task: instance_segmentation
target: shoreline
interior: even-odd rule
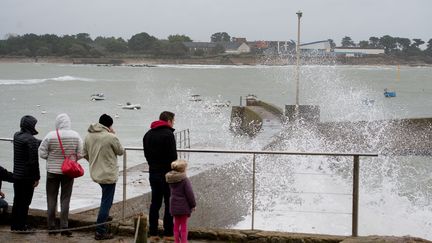
[[[0,59],[0,64],[9,63],[29,63],[52,64],[88,64],[114,66],[152,67],[158,65],[221,65],[244,66],[256,66],[260,65],[269,66],[285,66],[296,65],[288,59],[278,59],[261,61],[260,58],[249,56],[223,56],[196,58],[168,58],[146,57],[112,57],[90,58],[53,57],[39,57],[35,58],[29,57],[8,57],[2,56]],[[313,61],[309,60],[306,65],[319,65],[366,66],[398,66],[421,67],[432,67],[432,64],[418,61],[410,61],[388,57],[376,56],[378,57],[349,57],[337,58],[333,60],[324,59],[324,62]]]

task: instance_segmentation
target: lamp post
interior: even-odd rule
[[[298,32],[296,50],[296,107],[298,107],[299,103],[299,87],[300,69],[300,20],[302,16],[302,12],[300,10],[296,13],[298,17]]]

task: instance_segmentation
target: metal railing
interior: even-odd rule
[[[371,153],[336,153],[314,152],[298,152],[276,151],[267,151],[245,150],[227,150],[205,149],[177,149],[178,152],[185,153],[211,153],[234,154],[248,154],[253,156],[252,172],[252,197],[251,228],[254,231],[255,211],[256,169],[256,155],[289,155],[312,156],[325,156],[348,157],[353,157],[353,174],[352,207],[352,236],[358,236],[358,216],[359,188],[360,156],[365,157],[377,157],[379,154]],[[123,164],[123,208],[122,215],[125,219],[126,199],[127,199],[126,194],[127,160],[127,151],[142,151],[144,148],[136,147],[124,147]]]
[[[177,146],[177,148],[190,148],[190,133],[189,129],[185,129],[174,133],[175,138]]]
[[[239,150],[228,150],[206,149],[177,149],[177,152],[186,153],[211,153],[234,154],[247,154],[252,155],[252,195],[251,230],[254,230],[255,212],[256,169],[256,155],[286,155],[309,156],[353,157],[353,177],[352,200],[352,236],[358,236],[358,221],[359,199],[359,190],[360,156],[365,157],[378,157],[378,154],[374,153],[337,153],[315,152],[298,152],[276,151]],[[123,190],[122,213],[122,218],[126,219],[125,213],[126,209],[127,193],[127,151],[143,151],[143,147],[124,147],[123,164]],[[12,142],[13,140],[9,138],[0,138],[0,141],[5,141]]]

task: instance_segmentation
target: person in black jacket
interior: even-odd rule
[[[38,119],[28,115],[23,117],[20,124],[21,130],[15,133],[13,141],[14,155],[14,166],[13,170],[14,188],[14,196],[12,212],[12,218],[11,231],[28,231],[30,230],[26,223],[29,207],[31,203],[34,191],[34,188],[38,186],[40,178],[39,163],[38,148],[41,142],[42,141],[34,137],[38,133],[35,128]]]
[[[13,181],[13,174],[5,169],[1,166],[0,167],[0,209],[3,210],[2,215],[0,215],[1,222],[6,222],[8,219],[8,204],[6,200],[4,200],[5,196],[5,195],[1,190],[2,185],[2,181],[14,182]]]
[[[158,227],[159,213],[162,203],[162,199],[164,200],[165,208],[163,221],[164,231],[164,240],[173,240],[173,218],[169,211],[170,189],[168,184],[165,179],[165,174],[171,170],[171,163],[177,159],[176,141],[173,132],[174,118],[175,114],[169,111],[165,111],[161,113],[158,121],[154,121],[151,125],[151,129],[146,133],[143,139],[144,154],[147,160],[149,167],[149,178],[152,194],[149,217],[149,235],[151,241],[158,240]]]

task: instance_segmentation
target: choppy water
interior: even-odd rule
[[[23,115],[30,114],[38,118],[39,139],[53,129],[55,116],[64,111],[71,116],[73,128],[84,137],[89,124],[96,121],[101,113],[118,114],[119,118],[115,119],[114,126],[122,143],[127,146],[140,146],[142,137],[149,125],[162,110],[170,110],[176,113],[176,129],[181,130],[187,128],[191,130],[192,148],[260,149],[269,142],[269,138],[276,130],[267,131],[253,139],[235,136],[229,132],[229,108],[216,111],[207,107],[213,102],[230,100],[234,105],[239,103],[241,97],[253,92],[261,99],[281,106],[294,103],[294,67],[244,66],[240,67],[226,66],[165,65],[152,68],[120,67],[101,67],[90,65],[24,64],[0,64],[0,98],[1,116],[0,137],[11,137],[19,127],[19,120]],[[261,173],[258,178],[258,213],[256,217],[256,228],[274,230],[336,234],[350,234],[350,217],[351,163],[349,159],[294,157],[290,158],[261,157],[258,162]],[[304,66],[302,70],[300,104],[320,104],[322,120],[372,120],[396,118],[432,117],[432,68],[401,67],[399,75],[397,67],[343,66]],[[360,235],[375,234],[414,235],[432,239],[430,218],[432,218],[430,176],[432,171],[429,157],[381,157],[377,159],[363,159],[361,169],[360,222],[359,231]],[[86,176],[77,181],[75,188],[71,208],[98,204],[99,187]],[[301,136],[289,138],[280,145],[280,149],[295,150],[325,150],[326,143],[314,134],[304,135],[309,131],[303,130]],[[207,157],[197,156],[190,158],[192,174],[215,165],[232,157],[211,155]],[[12,169],[12,153],[10,144],[2,143],[0,147],[1,166]],[[134,186],[129,193],[134,196],[142,193],[147,181],[138,173],[130,178],[129,183]],[[42,178],[42,185],[37,188],[32,207],[45,208],[44,183]],[[122,110],[119,105],[127,102],[140,103],[143,109],[135,111]],[[103,91],[108,99],[100,102],[90,102],[90,94]],[[145,162],[142,153],[136,153],[129,156],[130,165]],[[396,90],[397,98],[383,98],[383,88]],[[189,102],[190,94],[199,94],[205,99],[203,103]],[[12,202],[12,192],[9,183],[3,183],[8,200]],[[246,216],[244,221],[234,227],[249,228],[251,216]],[[361,101],[366,98],[376,100],[373,106],[367,106]],[[121,189],[117,188],[116,198],[121,198]],[[44,175],[44,161],[41,159],[41,170]]]

